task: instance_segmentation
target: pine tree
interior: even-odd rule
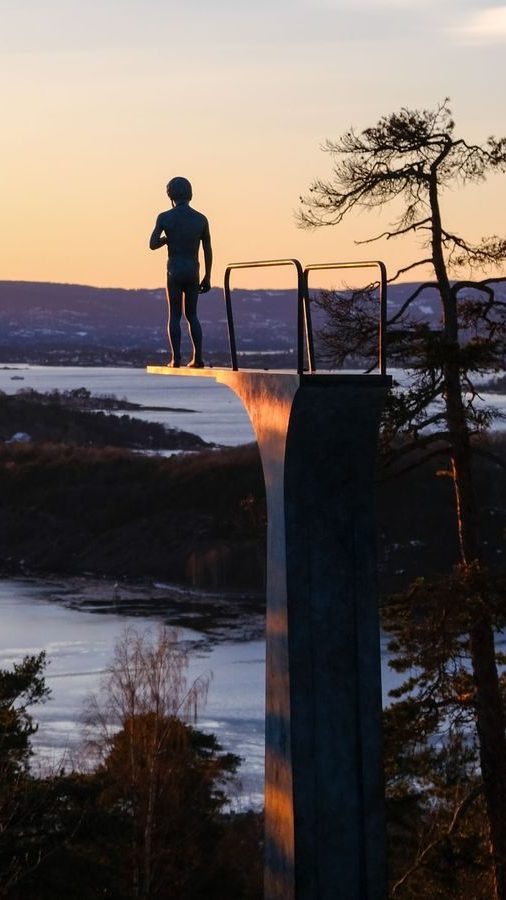
[[[483,570],[477,503],[472,464],[473,437],[490,423],[491,413],[476,406],[475,374],[505,367],[506,357],[506,302],[497,296],[496,269],[506,261],[506,238],[491,236],[474,243],[446,227],[443,212],[444,190],[482,182],[489,174],[506,171],[506,138],[490,138],[481,146],[457,137],[447,99],[433,110],[400,110],[359,134],[352,130],[325,146],[335,162],[331,181],[316,180],[304,200],[300,219],[303,226],[339,225],[353,210],[381,208],[393,203],[398,216],[391,228],[370,241],[416,235],[422,248],[420,258],[396,271],[390,282],[421,267],[431,269],[434,277],[415,288],[389,322],[388,349],[392,360],[413,370],[411,387],[392,396],[384,426],[392,464],[398,466],[400,456],[408,462],[413,451],[448,452],[448,473],[453,483],[462,575]],[[473,605],[467,623],[473,682],[473,705],[493,862],[495,897],[506,899],[506,755],[505,720],[494,647],[494,617],[486,597]],[[350,349],[366,358],[371,357],[377,314],[373,314],[371,290],[349,295],[338,305],[330,294],[320,300],[333,318],[321,336],[328,356],[339,363]],[[441,312],[441,326],[437,330],[413,315],[414,301],[429,289],[437,294]],[[486,270],[494,270],[494,275],[468,278]]]

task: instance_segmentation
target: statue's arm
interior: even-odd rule
[[[213,257],[210,233],[208,224],[206,220],[206,225],[202,237],[202,244],[204,256],[205,272],[200,288],[202,293],[210,290],[211,282],[211,274]]]
[[[158,249],[167,244],[167,238],[162,236],[163,226],[162,221],[162,217],[163,216],[159,215],[156,221],[155,227],[150,237],[149,244],[150,249],[154,250]]]

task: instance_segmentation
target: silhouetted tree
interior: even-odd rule
[[[130,838],[130,850],[125,861],[129,896],[144,898],[201,896],[207,871],[211,869],[213,839],[216,835],[218,814],[227,799],[223,787],[237,769],[239,758],[223,752],[216,738],[196,730],[187,720],[196,715],[198,705],[207,691],[207,679],[201,679],[188,686],[186,675],[188,656],[173,630],[160,629],[156,637],[129,629],[117,643],[113,661],[104,682],[101,695],[90,702],[87,716],[91,748],[98,756],[99,770],[105,778],[104,803],[123,812]]]
[[[398,270],[390,281],[420,267],[431,268],[434,278],[416,287],[389,322],[388,346],[394,362],[414,368],[410,389],[393,394],[384,426],[391,444],[402,434],[400,453],[408,457],[415,439],[417,447],[437,444],[436,453],[445,447],[449,460],[448,474],[453,482],[462,571],[483,566],[471,459],[473,434],[485,428],[491,413],[476,408],[474,374],[504,367],[506,359],[506,303],[495,295],[496,277],[469,278],[469,274],[498,266],[506,261],[506,239],[494,236],[472,243],[449,228],[443,221],[442,196],[446,189],[483,181],[489,173],[506,171],[506,139],[489,138],[482,146],[457,137],[447,99],[433,110],[408,110],[386,116],[360,134],[352,130],[325,146],[335,162],[331,181],[315,180],[303,205],[300,222],[307,227],[340,224],[353,210],[381,208],[392,203],[398,216],[391,228],[370,240],[393,239],[412,234],[418,238],[422,248],[421,257]],[[486,595],[473,605],[467,622],[473,677],[473,704],[494,867],[496,897],[506,898],[506,757],[505,722],[494,648],[493,616]],[[355,353],[372,358],[377,315],[371,305],[371,292],[357,293],[335,309],[330,296],[324,300],[334,317],[330,330],[336,362],[352,346]],[[428,288],[436,292],[441,306],[441,327],[435,330],[412,314],[414,301]]]
[[[194,900],[259,900],[261,889],[260,817],[253,813],[243,815],[223,814],[226,792],[240,761],[235,755],[223,752],[216,738],[190,725],[207,687],[206,678],[189,685],[186,678],[188,655],[174,632],[161,629],[155,638],[130,630],[120,639],[100,697],[89,703],[88,720],[92,766],[85,771],[36,776],[29,771],[30,739],[36,729],[28,708],[48,697],[43,676],[45,654],[26,658],[10,670],[0,670],[0,894],[9,900],[53,900],[60,897],[90,900],[95,897]]]
[[[394,700],[384,713],[385,737],[385,766],[389,827],[391,835],[390,873],[392,877],[392,898],[471,897],[475,900],[487,900],[490,896],[490,858],[486,849],[487,823],[483,781],[480,776],[480,757],[475,725],[475,697],[472,672],[469,632],[476,615],[476,607],[484,602],[487,606],[494,628],[503,629],[506,623],[506,577],[504,573],[487,571],[478,566],[468,566],[433,580],[417,579],[405,593],[389,598],[383,609],[384,625],[392,637],[389,643],[390,664],[405,680],[389,693]],[[503,698],[506,680],[503,672],[499,678]],[[504,655],[499,653],[498,660],[504,664]]]
[[[40,811],[42,792],[36,797],[32,790],[28,769],[31,752],[31,738],[38,728],[32,719],[31,708],[47,699],[49,691],[45,683],[44,672],[46,661],[44,652],[37,655],[28,655],[8,669],[0,669],[0,894],[5,897],[22,876],[37,863],[38,853],[32,853],[31,829],[34,819]]]
[[[0,782],[3,783],[27,770],[31,749],[30,739],[38,729],[28,709],[46,700],[50,692],[45,683],[44,672],[46,661],[46,654],[42,652],[37,655],[28,655],[19,663],[15,663],[12,668],[0,670]]]

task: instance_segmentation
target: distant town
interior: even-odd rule
[[[0,281],[0,364],[19,363],[43,365],[121,366],[142,367],[149,363],[163,363],[168,357],[166,333],[166,302],[164,290],[129,290],[40,282]],[[296,294],[294,290],[235,290],[231,293],[238,348],[244,367],[282,368],[294,366],[296,339]],[[214,288],[199,301],[199,310],[204,332],[206,361],[214,366],[229,365],[228,335],[223,290]],[[436,293],[424,292],[418,303],[420,315],[437,328],[438,320]],[[405,283],[389,287],[389,313],[394,314],[416,285]],[[313,318],[316,331],[319,323],[317,309]]]

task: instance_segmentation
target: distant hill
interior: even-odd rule
[[[141,365],[167,355],[165,294],[163,290],[130,290],[41,282],[0,281],[0,362],[17,361],[36,362],[117,364],[123,361]],[[238,349],[249,354],[277,353],[289,359],[293,354],[296,342],[296,294],[294,290],[244,290],[239,288],[232,291],[232,297]],[[223,290],[214,288],[199,300],[200,317],[204,328],[206,353],[217,364],[228,360],[228,341]],[[429,291],[413,304],[418,314],[436,326],[440,319],[436,291]],[[406,283],[389,286],[389,314],[396,311],[417,285]],[[499,286],[506,296],[506,286]]]
[[[150,354],[167,353],[166,325],[167,321],[167,307],[164,290],[129,290],[91,287],[79,285],[27,282],[0,281],[0,361],[19,359],[21,354],[26,353],[26,361],[32,360],[34,355],[48,357],[65,348],[71,358],[108,350],[130,353],[135,350]],[[239,346],[244,350],[281,351],[291,350],[295,345],[296,304],[294,291],[259,292],[238,290],[233,292],[234,313]],[[228,337],[225,308],[222,289],[214,288],[199,300],[200,316],[204,330],[206,352],[228,358]]]

